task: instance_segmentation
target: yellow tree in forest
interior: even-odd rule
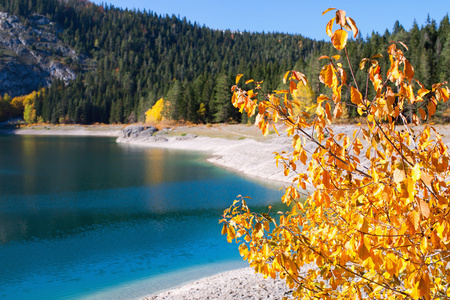
[[[292,98],[294,106],[293,108],[294,110],[294,115],[298,115],[303,112],[309,112],[314,108],[315,104],[314,100],[315,98],[315,94],[308,82],[305,86],[301,81],[297,85],[297,89],[294,90],[292,94]]]
[[[276,161],[284,166],[285,173],[294,172],[295,176],[281,199],[288,207],[277,216],[269,213],[256,213],[249,210],[245,198],[237,199],[230,208],[224,211],[222,234],[226,234],[229,242],[236,240],[241,254],[255,270],[267,277],[280,276],[293,291],[293,297],[300,299],[448,299],[450,295],[450,159],[448,149],[437,130],[430,124],[418,126],[421,120],[426,121],[435,113],[438,102],[448,102],[450,92],[447,83],[437,83],[427,87],[414,78],[414,69],[402,52],[408,48],[401,42],[391,42],[387,50],[390,62],[389,70],[382,70],[376,60],[384,54],[376,54],[361,61],[358,72],[364,72],[376,95],[369,100],[368,92],[359,89],[347,52],[348,30],[356,37],[358,29],[354,21],[342,10],[336,10],[336,15],[327,23],[326,30],[334,47],[341,52],[351,72],[348,80],[338,55],[320,58],[326,62],[320,73],[320,82],[331,90],[330,97],[321,94],[316,98],[315,117],[310,119],[306,114],[295,115],[293,95],[300,86],[309,84],[307,78],[297,70],[285,74],[284,80],[289,83],[289,90],[264,94],[265,101],[257,103],[256,94],[262,93],[260,83],[252,81],[256,87],[249,91],[238,88],[239,74],[233,87],[232,104],[251,115],[257,113],[257,123],[265,135],[270,125],[276,129],[282,123],[292,140],[292,150],[288,153],[276,153]],[[333,130],[333,123],[342,115],[341,94],[343,89],[349,91],[351,104],[365,122],[353,127],[350,133]],[[403,109],[406,103],[415,104],[416,109],[409,124]],[[315,144],[315,150],[307,150],[306,143]],[[339,28],[333,31],[334,23]]]
[[[164,113],[165,103],[162,97],[155,103],[153,107],[146,112],[146,117],[145,122],[148,123],[157,123],[163,120],[164,120],[163,111]]]

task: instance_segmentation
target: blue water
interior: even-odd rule
[[[203,156],[199,154],[118,144],[112,138],[76,137],[0,136],[0,299],[79,299],[83,298],[116,299],[136,298],[204,276],[246,265],[239,256],[236,244],[228,244],[220,232],[221,226],[217,223],[222,213],[240,193],[251,197],[250,203],[258,210],[281,199],[277,188],[248,179],[206,163]]]

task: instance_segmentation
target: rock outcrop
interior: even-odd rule
[[[152,126],[131,125],[126,127],[122,130],[122,134],[118,137],[117,142],[127,143],[139,141],[140,142],[165,142],[169,140],[163,136],[159,135],[155,135],[158,131],[158,129]]]
[[[63,80],[66,84],[71,80],[76,79],[76,73],[65,63],[77,61],[82,62],[84,57],[78,56],[75,51],[61,42],[56,35],[56,27],[49,19],[41,15],[33,15],[24,23],[17,17],[8,13],[0,12],[0,95],[7,93],[12,96],[27,94],[42,87],[48,86],[56,79]]]

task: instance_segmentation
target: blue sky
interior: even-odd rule
[[[146,9],[162,15],[169,14],[184,17],[191,21],[215,29],[226,29],[256,32],[281,32],[297,34],[316,39],[329,39],[325,32],[325,24],[335,15],[331,11],[324,16],[320,15],[326,8],[333,7],[345,10],[350,17],[354,19],[364,38],[374,31],[383,34],[387,28],[391,32],[396,19],[409,31],[415,18],[419,26],[424,25],[428,14],[439,23],[449,10],[450,0],[380,0],[368,1],[364,0],[354,1],[309,0],[281,1],[256,0],[252,1],[236,0],[225,0],[219,1],[203,0],[94,0],[93,2],[99,4],[103,2],[122,8],[137,9]]]

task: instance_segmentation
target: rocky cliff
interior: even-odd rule
[[[78,61],[81,63],[83,58],[77,55],[75,51],[60,41],[56,35],[56,26],[46,17],[39,15],[33,15],[23,22],[17,17],[0,11],[0,95],[7,93],[12,96],[27,94],[41,87],[45,87],[50,85],[52,81],[59,79],[68,82],[76,78],[75,72],[68,65]]]

